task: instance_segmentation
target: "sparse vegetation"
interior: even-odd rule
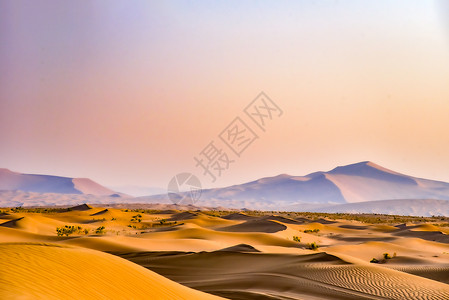
[[[79,226],[66,225],[62,227],[57,227],[56,230],[58,236],[68,236],[75,233],[81,233],[88,234],[88,229],[84,229],[83,231],[83,228]]]
[[[249,216],[259,216],[276,215],[293,219],[298,218],[304,218],[309,219],[312,221],[322,218],[332,220],[349,220],[358,221],[363,223],[380,224],[389,224],[410,223],[414,224],[425,223],[430,223],[442,227],[449,227],[449,217],[439,216],[426,217],[412,216],[389,215],[379,214],[361,214],[339,213],[323,213],[301,212],[266,211],[244,211],[243,213]],[[69,208],[59,207],[30,207],[24,208],[19,206],[14,208],[3,208],[5,213],[17,213],[21,212],[30,213],[47,213],[66,212],[71,210]],[[198,213],[217,217],[239,212],[236,210],[212,210],[208,211],[201,211]],[[153,214],[161,213],[161,210],[149,209],[122,209],[123,212],[131,212]],[[197,211],[189,211],[192,212],[199,212]]]
[[[10,212],[16,213],[20,212],[24,210],[21,206],[13,208],[9,209],[12,211]]]
[[[319,245],[315,242],[310,243],[308,245],[308,249],[313,250],[317,250],[319,247]]]
[[[395,257],[396,257],[396,252],[394,252],[393,256],[389,256],[391,255],[388,253],[383,253],[382,256],[384,258],[380,259],[374,258],[369,262],[372,263],[386,263],[386,261]]]
[[[99,227],[95,230],[96,235],[97,234],[104,234],[105,232],[105,226],[101,226]]]
[[[142,220],[142,215],[140,214],[136,214],[138,215],[133,216],[131,220],[131,222],[139,222],[139,224]]]
[[[301,239],[300,241],[300,237],[296,236],[293,236],[293,241],[300,243]]]
[[[307,229],[302,232],[306,233],[317,233],[321,230],[319,229]]]

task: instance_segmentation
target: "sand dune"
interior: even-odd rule
[[[185,253],[166,255],[146,252],[130,254],[118,253],[121,257],[125,257],[158,273],[191,287],[226,297],[231,297],[235,299],[252,299],[258,296],[262,299],[309,299],[313,298],[328,299],[447,299],[449,295],[449,286],[445,284],[389,269],[370,265],[356,265],[350,264],[336,257],[323,253],[299,256],[295,255],[287,255],[240,253],[230,252],[224,255],[220,252],[191,254]],[[220,273],[215,273],[218,268]]]
[[[90,210],[91,208],[90,206],[84,203],[85,204],[81,204],[76,206],[70,207],[70,210],[77,211],[83,211]]]
[[[196,291],[182,286],[142,267],[106,253],[80,248],[66,247],[50,244],[0,244],[0,298],[5,299],[101,299],[147,299],[150,295],[151,299],[219,299],[217,297]]]
[[[60,298],[64,296],[76,298],[189,299],[207,299],[208,295],[195,292],[179,284],[211,294],[232,299],[449,299],[449,245],[445,239],[449,230],[445,225],[449,220],[433,217],[433,222],[399,218],[397,222],[381,223],[381,216],[372,216],[376,224],[346,219],[332,219],[328,216],[293,213],[278,214],[257,212],[223,212],[163,210],[135,210],[82,205],[66,209],[0,209],[0,267],[8,273],[0,273],[0,298],[43,298]],[[74,228],[74,232],[57,237],[56,227]],[[132,262],[127,262],[103,252],[112,253]],[[312,250],[311,244],[319,245],[318,249]],[[159,275],[137,266],[147,267]],[[444,238],[435,240],[435,234]],[[378,263],[369,263],[374,257]],[[46,283],[55,281],[55,286]],[[171,282],[159,274],[178,283]]]
[[[243,213],[239,213],[241,212],[237,213],[233,213],[222,217],[222,218],[230,220],[246,220],[254,218],[254,217],[249,216]]]
[[[103,209],[105,210],[102,210],[98,212],[91,214],[91,216],[103,215],[108,213],[109,210],[107,209]]]
[[[287,229],[285,225],[275,222],[268,220],[251,220],[240,224],[224,227],[219,229],[220,231],[237,232],[259,232],[272,233],[280,231]]]

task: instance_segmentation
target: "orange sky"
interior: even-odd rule
[[[397,171],[417,176],[448,181],[449,154],[449,42],[447,14],[442,13],[442,2],[422,1],[374,1],[370,3],[353,1],[305,2],[203,2],[125,1],[70,3],[55,1],[1,1],[0,6],[0,141],[0,166],[27,173],[39,173],[91,178],[108,186],[135,185],[165,187],[172,176],[180,172],[192,172],[198,175],[204,186],[224,186],[282,173],[300,175],[341,165],[368,160]],[[283,109],[283,115],[270,123],[265,133],[254,127],[259,138],[213,183],[196,168],[194,159],[237,116],[244,116],[243,108],[263,90]]]

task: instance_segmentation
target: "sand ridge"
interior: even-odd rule
[[[70,258],[79,256],[80,260],[106,262],[114,254],[134,263],[127,272],[138,274],[147,270],[146,276],[159,281],[162,276],[188,287],[208,293],[232,299],[449,299],[449,244],[443,239],[432,240],[436,231],[444,237],[447,228],[438,223],[370,223],[352,220],[284,214],[253,212],[222,212],[163,210],[158,211],[81,205],[70,209],[48,210],[9,209],[0,211],[0,244],[4,267],[8,274],[8,288],[3,291],[10,299],[16,294],[30,298],[41,297],[46,292],[52,299],[62,296],[63,284],[50,292],[48,287],[39,288],[28,280],[34,276],[25,277],[12,267],[14,263],[26,269],[20,262],[25,252],[31,253],[28,270],[43,280],[49,277],[35,268],[46,265],[67,280],[82,280],[83,270],[73,265]],[[104,280],[90,278],[85,294],[69,291],[76,298],[102,298],[102,289],[109,289]],[[170,300],[171,295],[162,290],[153,289],[154,285],[146,284],[150,292]],[[74,232],[57,237],[56,227],[74,228]],[[146,299],[139,294],[142,279],[134,282],[136,286],[134,299]],[[102,271],[94,276],[102,276],[118,287],[116,280]],[[181,285],[163,281],[176,293]],[[188,296],[189,292],[181,292],[185,299],[202,299]],[[67,264],[71,266],[72,274],[68,274]],[[374,257],[379,263],[369,263]],[[140,265],[148,269],[134,269]],[[313,249],[311,244],[316,244],[319,249]],[[63,264],[58,272],[58,263]],[[390,258],[383,258],[386,252]],[[19,291],[21,281],[23,290]],[[61,260],[53,260],[59,256]]]

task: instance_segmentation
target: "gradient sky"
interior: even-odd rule
[[[158,1],[42,1],[0,0],[0,166],[21,172],[90,178],[108,186],[133,185],[165,187],[173,175],[184,171],[197,174],[204,186],[224,186],[282,173],[300,175],[341,165],[370,160],[390,169],[420,177],[449,181],[449,5],[442,1]],[[270,123],[265,133],[258,131],[259,137],[214,184],[197,169],[193,159],[209,142],[218,140],[218,135],[236,116],[244,116],[243,108],[263,90],[283,109],[283,115]]]

